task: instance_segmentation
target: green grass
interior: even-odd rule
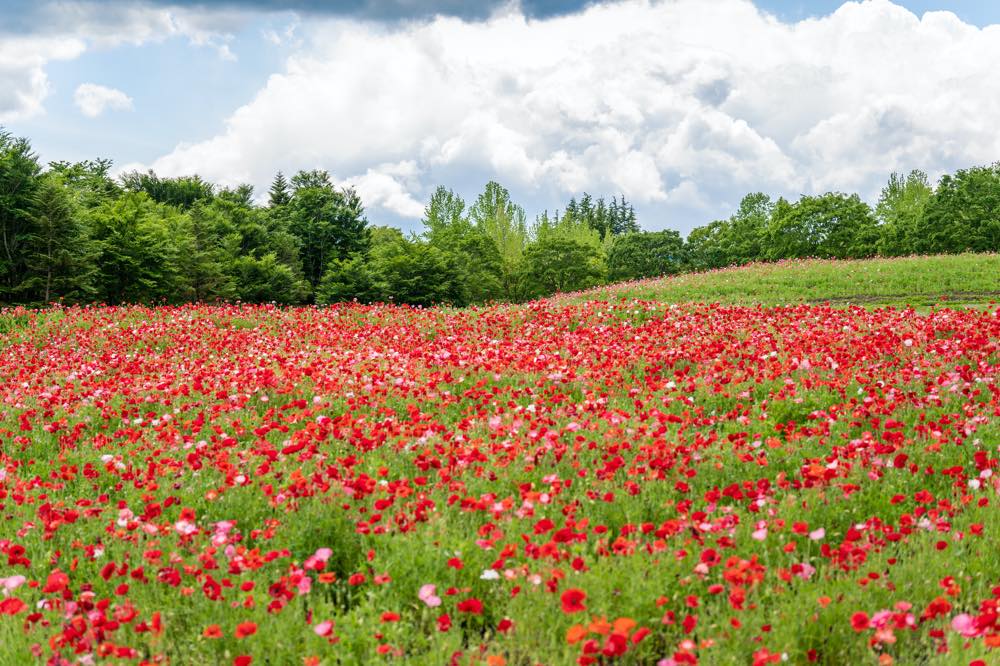
[[[567,297],[572,300],[637,299],[670,302],[717,302],[729,304],[781,305],[803,303],[857,304],[867,306],[900,305],[925,306],[946,303],[950,306],[986,304],[1000,300],[1000,254],[963,254],[845,261],[825,260],[796,260],[729,268],[702,273],[683,274],[660,279],[610,285]]]

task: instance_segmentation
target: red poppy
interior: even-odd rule
[[[235,638],[240,639],[253,635],[257,632],[257,623],[250,621],[237,624],[235,631]]]
[[[478,615],[482,613],[483,609],[483,604],[478,598],[468,598],[458,603],[456,607],[458,611]]]
[[[562,610],[565,614],[570,614],[586,610],[584,603],[587,597],[586,593],[578,589],[572,588],[564,591],[560,597]]]
[[[855,632],[860,632],[869,628],[870,624],[870,619],[867,613],[859,611],[852,614],[851,619],[851,625]]]

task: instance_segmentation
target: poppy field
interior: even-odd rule
[[[622,298],[609,301],[550,301],[459,310],[350,305],[319,308],[226,305],[212,306],[6,309],[0,318],[0,663],[99,664],[613,664],[1000,664],[1000,308],[947,309],[680,304]]]

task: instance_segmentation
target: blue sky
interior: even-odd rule
[[[1000,57],[1000,3],[871,0],[846,6],[831,0],[663,0],[584,3],[567,0],[526,0],[517,6],[449,0],[358,0],[342,3],[257,1],[50,4],[11,0],[0,24],[0,125],[30,139],[43,160],[111,157],[121,168],[154,168],[169,175],[193,172],[226,184],[249,181],[262,192],[276,169],[322,168],[361,192],[373,221],[416,230],[422,205],[435,185],[446,184],[471,200],[489,178],[505,183],[532,216],[584,191],[607,196],[623,192],[636,204],[645,227],[688,229],[729,214],[745,192],[759,190],[786,197],[832,190],[857,191],[871,201],[891,170],[923,169],[934,175],[1000,157],[994,129],[1000,81],[989,64]]]

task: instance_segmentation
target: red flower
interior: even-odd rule
[[[381,616],[381,620],[383,623],[396,622],[400,620],[400,615],[396,613],[392,612],[384,612]]]
[[[7,598],[0,601],[0,615],[15,615],[25,610],[28,606],[21,599],[15,598]]]
[[[43,588],[42,592],[47,594],[50,593],[60,592],[68,587],[69,578],[66,574],[57,569],[49,574],[45,585]]]
[[[460,602],[457,606],[457,611],[478,615],[482,613],[483,605],[481,601],[475,598],[470,598]]]
[[[858,611],[851,616],[851,625],[855,632],[860,632],[869,628],[870,623],[870,619],[867,613]]]
[[[447,614],[443,614],[438,617],[436,621],[437,627],[440,632],[447,632],[450,628],[452,624],[450,616]]]
[[[213,624],[206,627],[203,631],[203,636],[207,638],[220,638],[223,636],[223,632],[218,624]]]
[[[257,632],[257,623],[250,621],[238,624],[235,631],[235,636],[238,640],[252,635]]]
[[[572,588],[563,592],[561,596],[561,601],[562,611],[567,614],[585,611],[586,607],[583,603],[587,596],[582,590]]]

